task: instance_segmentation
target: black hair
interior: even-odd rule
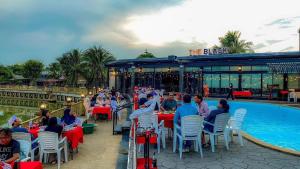
[[[47,109],[43,109],[42,111],[41,109],[41,113],[43,117],[46,117],[46,115],[48,112],[48,110]]]
[[[230,107],[228,104],[226,100],[222,99],[221,99],[219,103],[221,104],[225,112],[228,112]]]
[[[191,103],[191,96],[187,94],[183,96],[183,102],[186,103]]]
[[[153,97],[153,95],[151,94],[147,94],[147,98]]]
[[[8,128],[0,128],[0,134],[4,134],[6,136],[11,136],[12,134],[12,130]]]
[[[48,124],[49,126],[53,126],[57,125],[57,118],[55,117],[51,117],[49,120]]]
[[[196,97],[202,101],[203,101],[203,97],[199,95],[195,95],[195,97]]]

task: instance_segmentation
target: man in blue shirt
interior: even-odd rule
[[[178,108],[177,109],[175,113],[174,120],[174,124],[178,124],[180,126],[181,123],[180,120],[183,117],[193,115],[198,115],[198,111],[196,107],[191,104],[191,96],[189,95],[184,95],[183,100],[183,105]],[[189,152],[190,149],[192,144],[191,141],[185,141],[184,148],[183,152]],[[176,131],[179,132],[181,131]]]
[[[180,119],[185,116],[194,115],[198,115],[198,111],[195,106],[194,107],[191,103],[191,96],[189,95],[184,95],[183,100],[184,104],[178,108],[177,109],[175,113],[174,119],[174,123],[180,125]]]

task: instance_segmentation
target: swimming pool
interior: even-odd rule
[[[243,131],[255,138],[264,142],[281,148],[288,149],[294,151],[300,151],[300,109],[284,106],[274,104],[264,103],[251,102],[235,101],[229,101],[230,109],[230,113],[233,114],[235,110],[239,108],[243,108],[247,109],[247,114],[246,114],[242,128]],[[213,105],[217,105],[218,101],[212,101],[208,101],[209,106]]]

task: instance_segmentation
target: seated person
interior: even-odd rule
[[[99,97],[98,95],[96,102],[97,106],[105,106],[105,102],[102,97]]]
[[[47,110],[43,109],[42,111],[41,109],[41,115],[40,126],[47,126],[50,118],[50,112]]]
[[[222,99],[219,101],[218,108],[219,109],[214,110],[213,109],[210,113],[204,120],[212,124],[214,124],[216,116],[219,114],[225,113],[229,113],[229,106],[226,100]],[[214,127],[212,125],[205,123],[204,124],[204,130],[206,130],[210,132],[213,132]]]
[[[61,119],[61,123],[65,125],[70,125],[74,123],[76,119],[76,118],[72,113],[71,115],[71,110],[70,108],[66,108],[64,111],[64,114],[62,118]]]
[[[173,94],[169,94],[169,97],[162,102],[161,107],[160,107],[162,111],[175,111],[177,106],[177,102],[174,98],[174,95]]]
[[[21,126],[21,122],[22,122],[20,118],[16,118],[12,125],[12,129],[11,127],[12,132],[21,132],[28,133],[28,130],[26,128],[22,127]]]
[[[178,107],[175,113],[174,120],[174,124],[176,124],[180,126],[181,122],[180,121],[182,117],[193,115],[198,115],[198,111],[191,103],[191,96],[187,94],[183,96],[183,100],[184,104],[182,106]],[[184,147],[186,148],[182,151],[184,152],[188,152],[191,147],[191,141],[186,141]]]
[[[148,100],[149,101],[147,101],[141,105],[139,109],[135,110],[129,117],[131,120],[136,118],[142,114],[147,113],[153,113],[154,109],[155,111],[155,107],[157,104],[157,102],[153,100],[153,96],[150,94],[147,95]]]
[[[209,115],[210,111],[209,110],[208,105],[206,101],[204,101],[203,97],[199,95],[195,95],[194,99],[195,103],[195,105],[199,113],[199,115],[205,118]]]
[[[20,155],[20,146],[19,142],[13,139],[12,138],[12,132],[10,129],[6,128],[2,129],[0,129],[0,161],[4,161],[6,163],[11,163],[19,159]]]
[[[58,133],[59,138],[60,137],[63,129],[63,127],[57,124],[57,118],[55,117],[51,117],[49,120],[49,124],[45,129],[45,131],[53,132]]]

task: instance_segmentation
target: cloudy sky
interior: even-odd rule
[[[238,30],[242,32],[242,38],[254,42],[255,52],[267,52],[294,51],[298,49],[298,39],[297,30],[300,26],[300,0],[294,0],[207,0],[0,0],[0,64],[20,63],[28,59],[37,59],[42,61],[46,64],[52,62],[63,53],[74,48],[85,49],[94,45],[101,45],[109,50],[119,59],[128,58],[134,58],[146,49],[159,57],[163,57],[173,54],[179,56],[188,54],[188,49],[210,47],[218,43],[218,37],[222,36],[229,30]]]

